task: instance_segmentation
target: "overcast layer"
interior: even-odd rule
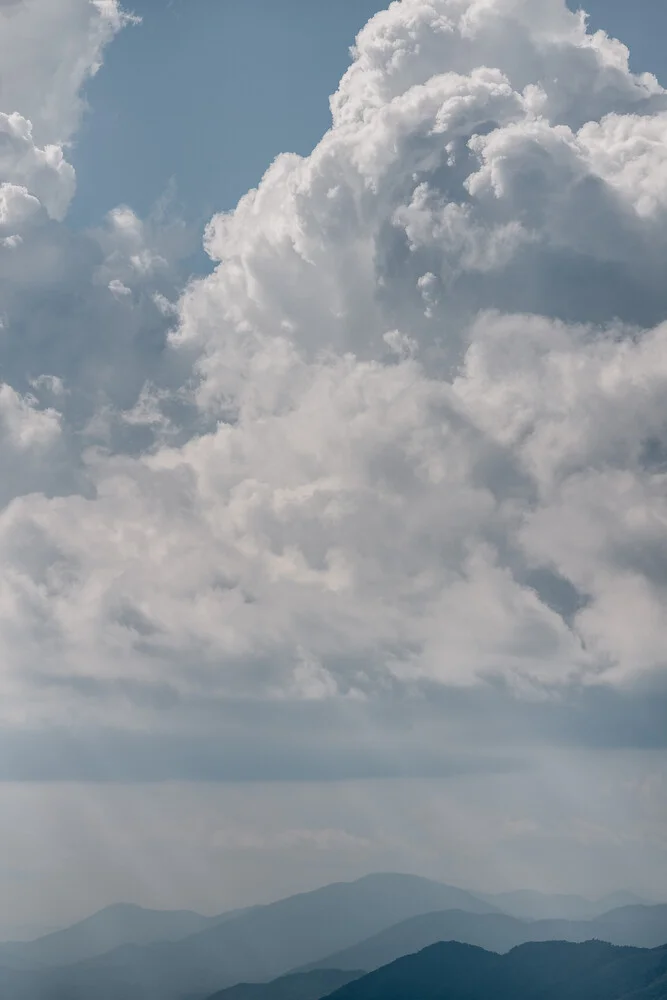
[[[38,857],[54,919],[68,880],[84,856],[87,879],[69,909],[106,902],[112,883],[151,847],[154,863],[139,901],[219,907],[381,867],[417,870],[481,888],[578,888],[585,873],[591,893],[627,886],[667,893],[665,806],[667,547],[667,94],[653,76],[630,73],[627,50],[555,0],[402,0],[374,18],[358,37],[352,64],[331,101],[333,125],[309,158],[282,155],[233,212],[213,218],[204,238],[214,271],[187,285],[178,261],[189,249],[189,233],[162,208],[143,221],[122,205],[94,232],[75,234],[66,225],[76,179],[67,154],[83,110],[82,88],[118,30],[135,30],[113,0],[27,0],[0,6],[0,372],[0,560],[0,703],[3,797],[11,825],[36,827],[20,865],[0,870],[1,893],[31,921],[39,902],[26,889]],[[81,852],[61,819],[73,811],[85,819]],[[174,824],[186,801],[194,824],[176,835]],[[165,870],[175,873],[167,899],[159,884]]]

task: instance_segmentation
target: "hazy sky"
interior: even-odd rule
[[[347,47],[376,4],[189,0],[137,4],[138,24],[111,0],[0,1],[0,697],[0,936],[67,921],[116,900],[215,911],[382,869],[413,871],[487,892],[521,887],[600,894],[623,887],[667,899],[667,286],[667,98],[662,46],[667,17],[661,2],[595,3],[589,27],[560,0],[401,0],[362,29],[350,68]],[[191,256],[204,238],[208,267]]]

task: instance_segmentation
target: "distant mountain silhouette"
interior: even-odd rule
[[[614,943],[623,943],[648,948],[657,947],[667,943],[667,903],[657,905],[641,905],[625,906],[608,912],[591,922],[603,940],[608,940]]]
[[[595,901],[577,895],[569,894],[550,894],[529,890],[521,890],[496,894],[483,894],[481,897],[509,915],[522,919],[540,920],[545,919],[586,920],[595,918],[612,909],[628,905],[649,905],[647,901],[630,892],[616,892]]]
[[[98,1000],[177,1000],[207,996],[217,990],[243,982],[269,981],[333,951],[340,950],[412,915],[453,906],[481,913],[492,911],[493,906],[460,889],[411,875],[377,874],[349,883],[338,883],[254,909],[231,920],[216,923],[191,936],[174,942],[141,946],[127,945],[81,963],[43,973],[41,981],[51,993],[37,993],[35,1000],[89,1000],[93,996]],[[1,1000],[14,1000],[13,995],[3,992]]]
[[[502,956],[468,945],[453,942],[436,944],[416,954],[410,955],[350,983],[330,995],[329,1000],[634,1000],[663,1000],[667,995],[667,947],[651,951],[616,947],[600,942],[591,941],[583,944],[556,942],[526,944]]]
[[[119,904],[108,907],[65,929],[53,932],[34,941],[0,944],[0,965],[22,968],[41,966],[67,965],[103,954],[118,947],[129,944],[144,945],[185,938],[244,911],[237,911],[217,917],[206,917],[191,911],[163,911],[147,909],[132,904]]]
[[[319,1000],[351,981],[365,975],[363,971],[322,970],[286,975],[268,983],[256,984],[240,984],[218,992],[208,1000]]]
[[[524,921],[502,914],[473,914],[460,911],[450,911],[419,915],[395,925],[348,949],[330,954],[307,968],[327,967],[341,969],[374,969],[440,941],[455,941],[481,947],[489,951],[505,952],[525,942],[559,940],[575,942],[584,942],[594,938],[617,945],[631,945],[643,948],[653,948],[667,943],[667,905],[654,906],[626,907],[610,912],[593,921]]]
[[[627,906],[611,911],[592,921],[523,921],[494,910],[493,905],[462,890],[413,876],[380,874],[349,883],[339,883],[273,903],[212,918],[186,912],[164,913],[133,907],[112,907],[69,928],[27,944],[0,947],[0,1000],[160,1000],[203,1000],[217,992],[237,988],[226,1000],[314,1000],[320,988],[329,992],[362,969],[371,971],[437,942],[454,941],[504,953],[525,942],[555,940],[581,942],[596,938],[614,944],[653,948],[667,943],[667,906]],[[290,973],[334,974],[342,978],[332,982],[301,975],[280,979]],[[126,942],[99,954],[109,943]]]

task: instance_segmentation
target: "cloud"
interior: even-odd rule
[[[516,93],[526,92],[551,123],[581,125],[613,111],[624,113],[640,108],[649,112],[664,105],[662,90],[651,75],[634,76],[628,71],[628,48],[601,32],[589,34],[583,13],[572,14],[561,0],[540,0],[535,5],[528,0],[411,0],[393,5],[373,18],[357,38],[355,58],[331,104],[335,124],[360,123],[414,88],[425,85],[440,74],[451,71],[467,76],[480,66],[496,67],[507,77]]]
[[[36,197],[51,218],[62,220],[75,190],[75,174],[73,168],[64,159],[62,148],[56,144],[40,149],[34,145],[31,123],[16,112],[10,115],[0,114],[0,175],[3,179],[2,190],[21,191],[25,199]],[[21,222],[21,211],[17,216],[7,209],[0,218],[3,228],[10,227],[16,222]]]
[[[319,782],[327,783],[416,779],[452,780],[481,775],[503,775],[527,769],[527,763],[511,753],[487,754],[460,752],[453,748],[430,751],[426,747],[405,745],[401,756],[382,744],[370,749],[361,739],[342,746],[335,733],[326,733],[326,743],[314,749],[312,732],[303,731],[297,739],[288,740],[283,730],[264,735],[261,745],[237,731],[225,738],[128,733],[122,730],[74,731],[46,729],[41,731],[9,731],[0,737],[3,754],[0,775],[2,783],[34,783],[73,782],[129,785],[139,783],[178,781],[236,784],[288,782],[292,783]],[[244,714],[252,724],[260,720],[251,711]]]
[[[76,181],[66,155],[84,108],[80,91],[126,18],[115,3],[31,0],[2,10],[0,154],[0,752],[5,846],[13,871],[0,874],[17,919],[77,917],[122,896],[150,905],[222,908],[377,869],[412,870],[486,889],[530,886],[608,891],[611,877],[655,892],[655,873],[664,870],[664,818],[667,409],[664,155],[667,100],[656,79],[629,73],[626,51],[554,0],[402,0],[372,20],[359,36],[352,65],[332,100],[333,125],[309,157],[281,156],[233,211],[214,217],[205,234],[213,273],[187,283],[182,264],[192,236],[165,201],[145,220],[120,205],[91,232],[72,232],[66,214]]]
[[[2,5],[2,13],[12,15],[4,18],[0,42],[0,92],[3,110],[7,113],[19,112],[32,123],[36,140],[40,145],[59,144],[68,141],[77,129],[85,104],[81,91],[84,84],[100,67],[104,47],[123,26],[134,20],[123,12],[117,0],[60,0],[55,4],[47,0],[24,0]]]
[[[75,234],[62,224],[75,191],[75,171],[66,158],[67,146],[85,108],[80,88],[99,67],[103,48],[123,26],[133,21],[114,0],[67,0],[57,4],[32,0],[15,8],[4,25],[0,45],[2,112],[0,116],[0,290],[2,294],[0,357],[4,379],[21,395],[29,391],[48,400],[43,379],[61,379],[67,390],[59,401],[68,428],[80,432],[85,422],[112,402],[122,405],[134,403],[149,372],[140,360],[144,349],[155,377],[169,322],[153,297],[176,298],[173,263],[184,244],[183,227],[159,216],[140,222],[129,209],[118,208],[95,233]],[[133,290],[132,302],[121,308],[113,291],[122,284]]]
[[[539,700],[519,699],[506,684],[453,689],[431,684],[421,700],[394,694],[355,704],[332,698],[315,702],[239,700],[182,697],[171,685],[69,677],[56,680],[43,671],[38,681],[61,695],[69,688],[79,693],[78,718],[65,725],[5,727],[0,735],[0,781],[7,783],[81,782],[124,785],[181,781],[235,785],[265,783],[347,783],[433,780],[447,783],[523,774],[528,777],[545,764],[540,755],[571,752],[585,759],[601,754],[644,755],[651,766],[658,766],[667,745],[664,721],[667,704],[665,684],[649,683],[628,691],[607,684],[569,690],[559,697]],[[109,727],[110,711],[96,717],[96,704],[125,703],[123,725]],[[147,713],[152,714],[153,725],[145,727]]]
[[[433,689],[506,688],[519,698],[540,699],[601,685],[622,688],[663,671],[665,476],[667,445],[664,142],[667,96],[653,77],[632,75],[623,45],[588,29],[560,0],[404,0],[375,17],[358,37],[354,61],[332,101],[333,126],[309,157],[281,156],[233,211],[212,219],[205,240],[216,269],[178,295],[174,265],[184,233],[161,218],[143,221],[121,206],[96,233],[76,238],[55,221],[64,212],[71,176],[56,147],[81,111],[72,91],[94,69],[101,45],[124,21],[116,5],[66,5],[87,69],[72,70],[68,44],[62,49],[65,113],[35,110],[35,89],[25,82],[24,118],[12,117],[12,174],[6,182],[20,244],[0,250],[0,277],[8,284],[6,376],[25,420],[57,426],[41,484],[15,494],[0,513],[2,700],[4,720],[62,723],[78,706],[93,720],[132,728],[166,716],[161,691],[180,703],[195,699],[359,704]]]

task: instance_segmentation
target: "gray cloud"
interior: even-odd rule
[[[219,850],[289,859],[294,845],[332,843],[344,869],[351,849],[326,800],[303,798],[322,782],[348,819],[360,870],[376,859],[434,870],[444,828],[454,857],[500,858],[508,879],[548,883],[552,863],[602,884],[624,857],[636,885],[647,877],[640,854],[664,862],[664,818],[655,802],[664,774],[665,716],[667,366],[665,263],[667,96],[654,78],[630,74],[622,45],[591,34],[561,0],[402,1],[368,23],[332,105],[334,125],[309,157],[281,156],[233,212],[214,217],[205,233],[213,273],[188,284],[181,268],[192,235],[162,206],[146,221],[121,206],[94,233],[74,234],[63,219],[75,182],[64,152],[81,114],[81,87],[124,18],[116,4],[33,0],[4,21],[0,45],[5,111],[0,152],[0,459],[6,472],[0,490],[0,780],[21,831],[49,802],[56,838],[73,837],[50,786],[87,785],[78,807],[92,831],[101,814],[123,815],[128,801],[143,817],[130,838],[149,868],[156,829],[169,859],[191,793],[201,828],[221,823],[226,797],[244,796],[239,825],[202,854],[213,865]],[[281,810],[266,787],[288,783],[301,815],[276,846],[258,840],[257,827]],[[151,783],[164,830],[133,799],[137,783]],[[370,783],[383,815],[365,822],[362,782]],[[177,794],[179,809],[162,799],[173,782],[201,787]],[[182,843],[196,852],[204,834],[186,828]],[[215,788],[217,808],[208,813],[203,782]],[[377,833],[390,816],[389,847]]]
[[[206,738],[96,732],[86,734],[41,731],[37,732],[4,733],[0,740],[3,755],[0,776],[1,782],[110,782],[122,784],[174,781],[229,783],[262,782],[328,782],[426,778],[448,779],[485,774],[505,774],[527,766],[524,762],[508,756],[488,756],[421,747],[405,748],[400,757],[381,744],[372,748],[362,741],[343,746],[338,738],[315,745],[314,737],[288,740],[283,729],[258,741],[256,733],[243,736],[237,733],[227,738]]]
[[[655,79],[630,74],[623,48],[603,36],[592,37],[560,0],[543,0],[538,7],[491,5],[484,19],[444,0],[425,8],[407,1],[372,20],[358,40],[355,60],[333,100],[335,125],[309,158],[281,157],[235,211],[213,219],[206,237],[216,272],[190,285],[176,306],[181,229],[118,209],[97,233],[79,239],[45,218],[31,221],[5,255],[7,307],[4,369],[28,416],[53,411],[60,423],[58,446],[74,473],[39,456],[45,479],[0,514],[0,548],[20,594],[11,622],[10,685],[54,722],[83,698],[90,713],[96,690],[175,691],[178,698],[377,698],[387,690],[433,683],[451,687],[503,682],[518,696],[631,680],[663,667],[661,622],[665,608],[659,527],[665,514],[658,462],[664,431],[664,309],[664,193],[660,185],[667,98]],[[122,724],[123,698],[99,702]],[[620,603],[642,618],[641,630],[615,611]],[[35,664],[49,664],[50,685],[39,680]],[[59,401],[33,388],[62,386]],[[388,54],[402,52],[400,73]]]
[[[460,778],[531,770],[538,754],[572,747],[587,751],[623,751],[664,753],[667,743],[664,724],[667,696],[662,677],[633,690],[616,690],[607,686],[588,687],[536,703],[518,700],[511,689],[501,686],[444,691],[438,687],[426,687],[421,698],[376,699],[371,706],[330,702],[280,704],[241,702],[223,705],[182,698],[168,686],[66,679],[63,683],[91,702],[120,700],[135,710],[152,712],[158,723],[152,732],[90,727],[5,730],[0,736],[0,782],[105,782],[117,783],[190,781],[215,783],[345,781]]]

